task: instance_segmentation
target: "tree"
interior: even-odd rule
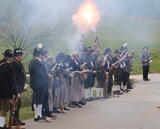
[[[7,45],[5,46],[13,49],[16,48],[22,48],[25,52],[26,50],[26,55],[30,54],[30,52],[38,43],[42,43],[47,46],[50,47],[54,45],[58,42],[58,38],[62,35],[65,30],[66,25],[64,24],[63,19],[56,23],[55,22],[53,26],[51,22],[48,23],[50,24],[45,24],[45,22],[39,22],[36,24],[32,24],[32,20],[30,16],[31,13],[32,15],[32,6],[25,0],[11,0],[13,1],[7,0],[0,0],[0,26],[0,40]],[[26,7],[25,9],[23,8]]]

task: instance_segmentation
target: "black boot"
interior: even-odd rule
[[[86,105],[86,102],[84,101],[80,101],[79,104],[84,105]]]
[[[38,116],[38,118],[34,118],[34,121],[37,122],[43,119]]]
[[[69,111],[70,109],[66,107],[64,107],[64,110]]]
[[[62,113],[56,108],[54,108],[53,111],[53,113]]]
[[[81,106],[77,103],[75,103],[75,106],[81,108],[83,107]]]
[[[27,125],[23,122],[19,120],[17,121],[19,122],[21,126],[24,126]]]
[[[21,126],[21,124],[18,120],[14,120],[13,122],[13,126]]]

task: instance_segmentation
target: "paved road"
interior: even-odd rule
[[[136,80],[135,89],[130,92],[129,93],[119,97],[120,98],[113,98],[106,100],[101,100],[88,103],[86,106],[81,109],[73,109],[65,114],[58,115],[58,119],[54,121],[54,120],[50,123],[40,122],[36,123],[31,120],[26,121],[27,123],[27,129],[160,129],[160,107],[160,93],[160,75],[158,74],[154,74],[150,76],[151,80],[152,81],[148,82],[141,81],[141,76],[135,76],[131,77]]]

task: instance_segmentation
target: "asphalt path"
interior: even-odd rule
[[[82,108],[70,109],[72,110],[65,113],[66,114],[61,114],[57,115],[57,119],[50,122],[46,122],[42,121],[38,122],[34,122],[33,119],[27,120],[26,123],[26,128],[29,129],[160,129],[160,74],[152,74],[151,76],[150,74],[151,81],[145,82],[142,80],[142,76],[141,75],[133,76],[132,77],[136,82],[133,90],[120,96],[121,97],[113,97],[110,99],[104,100],[100,100],[87,103],[87,105]]]

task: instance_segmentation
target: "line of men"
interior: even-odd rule
[[[116,50],[113,54],[110,48],[106,48],[104,53],[100,54],[99,50],[95,47],[80,47],[79,52],[75,53],[71,55],[67,55],[63,53],[59,53],[54,59],[52,56],[48,56],[48,52],[46,48],[35,48],[33,52],[33,58],[30,62],[29,66],[30,78],[30,85],[33,91],[33,109],[35,113],[34,121],[38,121],[43,119],[47,120],[48,118],[52,118],[57,119],[52,113],[65,113],[65,110],[69,110],[68,106],[72,108],[81,107],[85,105],[87,101],[92,101],[96,99],[106,99],[111,97],[112,93],[112,88],[114,84],[119,85],[119,88],[115,94],[118,95],[133,88],[131,83],[129,79],[133,59],[134,51],[130,52],[128,50],[127,43],[120,48]],[[96,84],[96,90],[94,89]]]
[[[3,53],[4,57],[5,58],[0,61],[0,129],[7,129],[12,127],[13,126],[18,126],[16,125],[23,126],[26,124],[22,122],[21,122],[19,118],[19,113],[21,105],[21,95],[25,90],[26,87],[25,86],[26,76],[25,71],[22,64],[21,65],[21,61],[23,57],[23,53],[21,49],[18,48],[13,51],[8,49]],[[5,126],[5,122],[7,113],[10,109],[10,120],[9,127]],[[16,106],[15,108],[15,104],[16,102]]]
[[[87,101],[90,101],[103,98],[104,99],[111,97],[113,84],[119,85],[119,88],[115,94],[122,94],[126,90],[132,89],[132,85],[129,80],[134,51],[129,53],[127,45],[125,44],[119,49],[115,50],[113,54],[110,48],[106,48],[103,54],[100,53],[98,48],[96,45],[92,47],[80,47],[79,52],[71,55],[67,55],[63,53],[58,54],[55,59],[48,56],[48,52],[46,48],[35,48],[33,51],[33,58],[29,64],[30,82],[30,86],[33,91],[33,99],[32,103],[33,111],[35,112],[34,121],[45,120],[49,118],[57,119],[52,113],[63,113],[71,107],[72,108],[81,107],[86,104]],[[8,49],[3,53],[4,59],[0,61],[0,84],[1,88],[0,93],[0,129],[7,129],[17,125],[22,126],[26,124],[19,120],[19,112],[21,105],[21,94],[25,91],[27,87],[25,87],[26,77],[25,71],[21,62],[23,58],[23,53],[20,48],[16,48],[13,52]],[[8,128],[5,125],[6,114],[10,109],[10,123]],[[96,84],[96,90],[94,89]]]

